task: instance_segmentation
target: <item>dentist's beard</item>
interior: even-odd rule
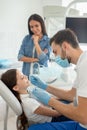
[[[71,62],[71,58],[69,56],[67,59],[70,64]]]

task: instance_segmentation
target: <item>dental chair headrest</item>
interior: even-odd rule
[[[0,81],[0,94],[2,97],[6,102],[18,116],[22,114],[22,108],[20,102],[18,100],[13,94],[1,80]]]

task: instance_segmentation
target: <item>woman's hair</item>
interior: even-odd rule
[[[6,86],[10,89],[12,93],[16,96],[20,103],[21,103],[21,100],[18,92],[13,90],[13,88],[17,83],[16,72],[17,74],[17,69],[12,69],[8,70],[2,74],[1,79]],[[28,124],[27,118],[26,117],[24,113],[24,111],[20,116],[21,126],[19,126],[23,129],[21,130],[25,130],[26,124]]]
[[[30,28],[30,25],[29,24],[31,20],[34,20],[40,23],[41,25],[43,35],[47,35],[46,29],[44,21],[41,16],[37,14],[34,14],[30,16],[28,20],[28,28],[29,34],[33,35],[33,33]]]

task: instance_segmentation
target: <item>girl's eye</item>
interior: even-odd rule
[[[31,29],[33,29],[33,26],[30,26]]]

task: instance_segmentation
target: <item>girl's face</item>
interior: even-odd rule
[[[29,80],[28,80],[27,76],[23,75],[23,73],[21,73],[18,69],[16,72],[17,84],[15,88],[17,89],[15,90],[19,92],[20,93],[24,93],[22,92],[27,90],[26,89],[30,84]]]
[[[29,23],[30,28],[31,30],[34,34],[35,35],[39,36],[42,35],[42,30],[40,22],[33,20],[32,19]]]

